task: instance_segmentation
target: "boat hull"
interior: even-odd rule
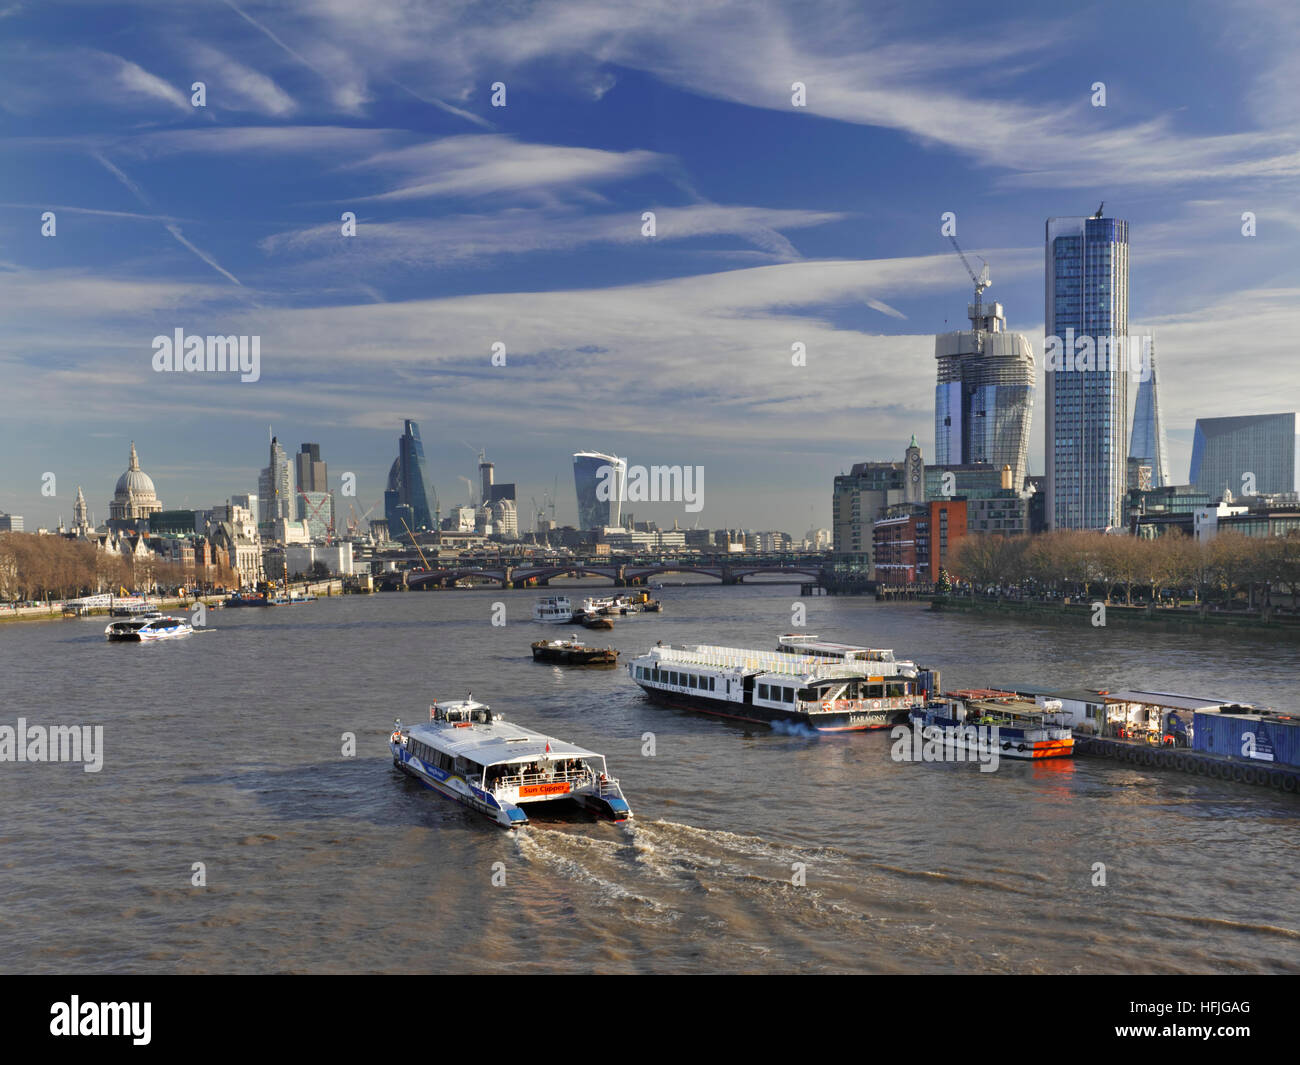
[[[1000,727],[996,743],[990,742],[977,731],[972,736],[962,724],[954,719],[932,715],[914,714],[910,719],[912,726],[920,728],[938,728],[941,732],[945,743],[959,750],[988,757],[996,753],[999,758],[1035,760],[1073,756],[1074,737],[1065,729],[1051,730],[1048,736],[1034,738],[1021,729]]]
[[[658,689],[638,682],[639,686],[652,701],[660,705],[697,712],[723,718],[760,724],[775,728],[802,728],[827,733],[884,729],[906,718],[906,712],[895,710],[870,710],[828,711],[814,716],[747,704]]]

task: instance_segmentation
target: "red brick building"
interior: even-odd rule
[[[966,500],[952,499],[894,508],[873,524],[873,548],[875,579],[882,583],[896,585],[937,582],[940,568],[949,568],[949,559],[956,541],[965,536],[967,529]]]

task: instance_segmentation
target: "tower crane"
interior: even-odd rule
[[[977,350],[982,350],[982,331],[980,323],[984,319],[982,301],[982,294],[984,290],[991,286],[990,271],[986,260],[981,260],[983,265],[979,275],[975,273],[953,234],[948,236],[974,284],[975,292],[972,321],[976,337]]]

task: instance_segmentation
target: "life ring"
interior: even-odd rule
[[[872,709],[877,710],[881,709],[881,700],[877,699],[872,702]]]
[[[828,712],[832,711],[833,707],[833,703],[830,701],[823,701],[821,704],[821,710]]]

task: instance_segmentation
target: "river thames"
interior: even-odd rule
[[[108,644],[104,618],[0,625],[5,725],[103,725],[103,770],[88,774],[77,764],[0,763],[0,938],[8,972],[736,972],[1271,973],[1300,970],[1300,796],[1084,757],[1037,765],[1006,761],[992,774],[972,764],[896,764],[887,732],[800,737],[653,706],[619,669],[569,669],[533,663],[528,643],[571,630],[530,621],[534,591],[451,591],[334,598],[295,608],[214,611],[194,637],[151,645]],[[1131,688],[1216,696],[1294,710],[1300,651],[1272,637],[1091,628],[928,612],[920,603],[882,604],[863,598],[805,599],[808,633],[885,648],[942,671],[944,687]],[[636,815],[626,826],[565,814],[512,835],[394,770],[386,744],[394,719],[424,721],[430,701],[472,693],[518,723],[605,753]],[[613,632],[580,632],[585,642],[619,647],[624,662],[658,641],[770,648],[792,622],[795,586],[665,587],[664,612],[619,619]],[[505,603],[507,625],[491,624],[495,602]]]

